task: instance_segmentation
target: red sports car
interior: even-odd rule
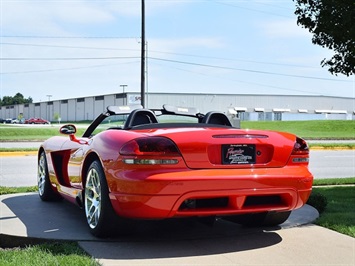
[[[31,118],[26,120],[25,119],[25,124],[50,124],[50,122],[49,121],[42,118]]]
[[[199,113],[196,109],[164,105],[162,109],[144,109],[140,106],[111,106],[94,120],[81,137],[75,137],[76,127],[72,125],[64,125],[59,131],[69,136],[56,136],[49,139],[42,144],[38,152],[38,186],[40,199],[46,201],[64,198],[84,208],[89,231],[95,236],[102,237],[110,235],[113,226],[124,229],[124,224],[131,219],[161,219],[181,217],[220,217],[246,225],[276,225],[285,222],[292,210],[299,208],[305,204],[311,192],[313,177],[308,168],[309,158],[309,151],[306,141],[290,133],[233,128],[226,114],[218,112]]]

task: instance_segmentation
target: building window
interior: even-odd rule
[[[49,102],[48,101],[47,105],[53,105],[53,101]]]
[[[96,96],[95,99],[95,101],[104,100],[104,96]]]
[[[85,98],[79,98],[78,97],[77,102],[84,102],[85,100]]]
[[[120,99],[124,98],[124,94],[116,94],[115,97],[116,99]]]
[[[68,102],[68,100],[61,100],[62,105],[63,104],[67,104]]]
[[[35,103],[35,106],[40,106],[40,103]]]
[[[274,115],[274,120],[277,121],[281,121],[282,119],[282,113],[280,112],[276,112]]]
[[[25,104],[24,107],[29,107],[29,104]]]

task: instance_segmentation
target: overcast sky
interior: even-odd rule
[[[146,15],[147,67],[147,91],[152,92],[181,92],[218,94],[222,93],[245,94],[320,95],[348,97],[355,97],[355,78],[342,75],[335,76],[330,74],[327,69],[320,66],[320,60],[331,57],[333,51],[311,44],[312,35],[306,30],[297,25],[294,13],[295,5],[292,0],[231,0],[227,1],[211,0],[145,0]],[[141,0],[82,1],[62,0],[17,0],[0,0],[1,5],[0,96],[13,96],[19,91],[25,98],[32,97],[34,102],[123,92],[123,84],[126,92],[140,92]]]

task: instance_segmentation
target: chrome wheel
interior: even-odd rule
[[[85,189],[85,212],[88,225],[93,229],[96,228],[99,222],[100,216],[101,215],[102,199],[101,187],[100,178],[98,171],[94,168],[91,168],[87,175],[87,179]]]
[[[37,181],[38,189],[38,193],[40,197],[43,201],[53,201],[60,200],[61,198],[59,194],[53,189],[49,178],[48,167],[46,157],[46,155],[44,151],[42,151],[38,159]]]
[[[109,197],[109,191],[104,170],[99,160],[97,160],[92,162],[87,171],[84,192],[84,204],[85,216],[91,233],[98,237],[107,237],[117,232],[117,228],[125,232],[126,230],[124,219],[122,219],[115,213]]]
[[[47,168],[45,156],[44,152],[42,153],[41,154],[38,163],[38,172],[37,176],[38,192],[40,196],[43,196],[45,189],[46,178],[47,172]]]

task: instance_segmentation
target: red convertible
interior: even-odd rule
[[[302,207],[306,202],[311,192],[313,177],[308,168],[309,158],[308,144],[302,139],[292,134],[281,132],[241,129],[234,128],[225,114],[218,112],[199,113],[196,109],[165,105],[160,109],[145,109],[140,106],[111,106],[94,120],[81,137],[76,137],[76,126],[69,124],[61,127],[60,132],[68,136],[53,136],[41,145],[38,152],[38,186],[40,198],[45,201],[65,199],[80,206],[84,209],[89,230],[94,235],[100,237],[110,236],[112,230],[123,229],[129,219],[160,219],[186,217],[224,218],[245,225],[277,225],[286,221],[292,210]]]

